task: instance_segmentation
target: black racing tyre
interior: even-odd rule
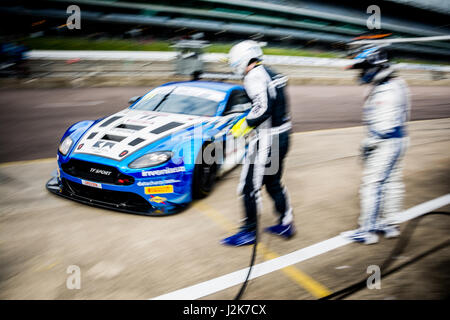
[[[201,151],[197,156],[197,160],[194,168],[192,188],[193,199],[201,199],[207,197],[212,191],[216,181],[217,168],[217,164],[215,161],[211,164],[206,163],[203,158],[203,153],[206,148],[214,148],[211,152],[212,156],[215,157],[215,149],[213,144],[207,144],[202,147]]]

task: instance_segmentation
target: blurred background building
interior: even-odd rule
[[[43,39],[47,37],[87,37],[91,39],[135,39],[148,42],[160,40],[166,41],[195,37],[217,43],[229,43],[245,38],[249,38],[267,42],[273,47],[320,50],[331,52],[343,52],[343,44],[356,37],[368,33],[392,33],[391,38],[445,35],[450,34],[449,20],[450,14],[450,1],[429,0],[425,1],[415,0],[353,1],[347,0],[335,1],[325,0],[313,1],[271,0],[256,1],[248,0],[198,0],[172,1],[156,0],[152,1],[134,0],[45,0],[37,1],[15,0],[1,1],[0,7],[1,35],[4,40],[13,37],[19,38],[32,47],[45,48],[51,44],[42,40],[40,44],[28,39]],[[392,47],[399,56],[444,60],[447,60],[450,53],[450,43],[436,41],[410,44],[397,44]],[[68,15],[66,8],[73,3],[81,8],[82,25],[80,30],[69,30],[65,25]],[[377,4],[381,11],[381,30],[368,30],[366,23],[370,14],[366,13],[368,6]]]

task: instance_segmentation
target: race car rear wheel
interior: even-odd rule
[[[215,158],[215,150],[213,144],[208,144],[203,146],[201,152],[198,153],[196,164],[194,168],[192,190],[194,200],[195,199],[200,199],[205,197],[209,195],[213,189],[216,180],[217,168],[217,163],[208,164],[203,158],[203,153],[206,148],[212,148],[211,155]]]

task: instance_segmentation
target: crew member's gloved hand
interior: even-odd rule
[[[368,146],[362,146],[361,149],[361,156],[363,161],[367,160],[371,154],[375,149],[374,147]]]
[[[377,147],[377,142],[374,140],[370,138],[365,138],[360,147],[361,157],[363,161],[366,161],[368,158],[373,152]]]
[[[253,127],[248,126],[247,122],[245,117],[240,120],[231,128],[231,132],[234,137],[237,138],[247,135],[253,128]]]

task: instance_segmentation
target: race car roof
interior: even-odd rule
[[[198,87],[213,90],[224,92],[227,92],[232,90],[233,89],[240,89],[244,88],[242,86],[238,84],[230,83],[215,81],[184,81],[182,82],[170,82],[163,85],[161,86],[175,85],[179,86],[183,86]]]

